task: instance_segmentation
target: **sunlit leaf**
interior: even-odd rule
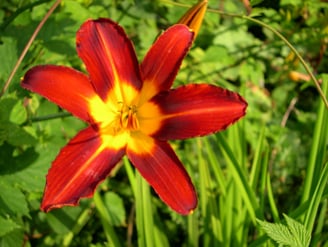
[[[10,113],[15,105],[17,101],[14,97],[2,97],[4,98],[0,98],[0,121],[9,121],[10,115]]]
[[[290,231],[295,238],[297,238],[297,245],[300,246],[305,246],[303,247],[309,246],[311,239],[311,233],[308,231],[307,230],[305,226],[292,218],[285,214],[284,213],[284,217],[285,219],[287,224]]]
[[[279,244],[286,246],[297,247],[305,247],[309,246],[310,241],[311,237],[310,233],[306,230],[305,226],[293,219],[286,215],[284,215],[287,223],[287,226],[280,223],[271,223],[264,221],[257,220],[258,222],[269,237]]]
[[[27,114],[26,109],[23,105],[22,101],[17,101],[12,110],[10,113],[10,115],[9,120],[13,123],[17,124],[21,124],[25,122],[27,118]]]
[[[1,90],[4,84],[3,82],[7,80],[10,73],[13,68],[15,63],[17,59],[18,54],[16,44],[16,40],[12,38],[7,37],[3,37],[1,38],[0,49],[0,59],[1,63],[0,70],[0,86]]]
[[[0,213],[4,214],[8,213],[12,214],[27,215],[29,214],[29,211],[27,205],[26,199],[24,195],[20,189],[14,187],[9,185],[2,182],[0,182]]]

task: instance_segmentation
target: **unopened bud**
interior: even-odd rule
[[[196,5],[192,6],[180,19],[178,22],[178,23],[187,25],[189,28],[193,30],[195,34],[194,38],[196,38],[197,35],[201,25],[204,18],[205,13],[207,8],[208,1],[206,0],[202,0],[204,1],[199,1]]]

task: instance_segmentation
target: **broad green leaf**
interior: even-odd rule
[[[205,52],[203,57],[202,62],[213,62],[213,63],[225,65],[232,64],[234,61],[233,57],[229,55],[229,53],[225,46],[210,46]]]
[[[0,246],[3,247],[20,247],[25,245],[23,245],[24,239],[24,230],[20,228],[17,228],[15,229],[4,236],[2,237],[0,237]]]
[[[12,123],[8,122],[0,122],[0,142],[1,144],[1,140],[6,141],[10,144],[14,146],[31,145],[35,144],[36,143],[36,139],[28,132],[23,128],[25,127],[20,127]]]
[[[230,27],[230,29],[226,30],[226,28],[222,26],[218,28],[216,37],[214,38],[213,43],[215,45],[220,45],[227,48],[230,53],[230,54],[234,53],[235,57],[239,57],[244,53],[240,52],[242,51],[244,52],[249,51],[249,47],[259,44],[257,40],[250,34],[244,31],[246,27],[240,26],[238,28],[234,27]]]
[[[41,193],[43,191],[45,183],[45,177],[49,168],[50,168],[52,162],[58,152],[59,148],[55,143],[50,142],[48,143],[43,143],[42,145],[38,145],[34,148],[29,148],[25,150],[25,151],[14,157],[12,155],[16,148],[8,144],[0,149],[0,157],[4,157],[4,159],[0,159],[0,175],[1,173],[0,181],[5,180],[11,184],[16,184],[25,190],[29,192],[31,191]]]
[[[270,238],[279,244],[286,246],[295,247],[305,247],[309,246],[310,241],[311,237],[309,232],[306,230],[305,226],[295,220],[291,218],[284,214],[287,224],[287,226],[280,223],[271,223],[259,220],[257,220],[261,227],[266,233]]]
[[[10,214],[27,215],[29,214],[29,210],[27,204],[25,196],[20,189],[17,188],[3,182],[3,181],[1,182],[0,183],[0,213],[3,214]]]
[[[8,97],[0,98],[0,122],[3,121],[9,121],[10,115],[10,113],[17,102],[18,102],[17,99],[14,98],[14,96],[6,96]],[[1,129],[1,124],[0,127]]]
[[[253,59],[254,58],[250,58],[245,61],[245,63],[244,61],[240,67],[240,71],[239,76],[240,74],[241,81],[249,82],[254,84],[257,85],[263,85],[263,84],[265,80],[264,78],[265,66],[261,61]]]
[[[6,179],[2,176],[12,174],[13,176],[17,176],[17,173],[26,169],[35,161],[37,157],[37,153],[35,152],[34,148],[31,147],[24,150],[20,150],[13,146],[6,143],[1,146],[0,151],[0,177],[1,177],[0,181]],[[15,181],[11,184],[18,184],[23,180],[16,178],[16,183]]]
[[[269,237],[279,244],[290,246],[294,246],[293,244],[295,243],[293,237],[288,228],[288,227],[282,224],[278,223],[271,223],[264,221],[258,220],[258,224],[259,223],[261,227]]]
[[[31,94],[29,98],[27,100],[26,98],[27,106],[31,114],[34,115],[39,107],[40,103],[39,98],[37,95],[38,94]]]
[[[18,100],[12,109],[10,113],[9,119],[10,121],[11,122],[19,125],[25,122],[27,118],[27,113],[26,109],[23,105],[23,102]]]
[[[293,236],[295,236],[297,243],[298,246],[305,246],[303,247],[309,246],[311,239],[311,233],[307,230],[305,226],[287,215],[284,214],[284,217],[288,226],[289,229]]]
[[[0,238],[12,231],[21,227],[21,226],[16,223],[11,219],[9,218],[4,218],[0,216]]]
[[[126,224],[126,215],[122,198],[114,192],[107,192],[104,196],[104,203],[108,211],[108,213],[110,217],[110,223],[115,226],[121,226]]]
[[[0,65],[1,63],[0,70],[0,88],[2,89],[3,84],[1,83],[7,80],[10,73],[14,66],[17,59],[17,42],[15,39],[7,37],[1,37],[0,48]]]

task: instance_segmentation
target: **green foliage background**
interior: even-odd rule
[[[5,94],[0,97],[0,246],[199,246],[293,246],[291,241],[282,242],[292,236],[306,246],[309,242],[307,236],[311,236],[311,246],[328,246],[327,170],[328,113],[313,83],[299,60],[286,44],[265,26],[242,18],[247,12],[243,1],[235,0],[226,1],[209,0],[209,8],[196,41],[183,64],[174,85],[205,82],[221,86],[238,92],[244,96],[249,104],[246,117],[226,131],[207,137],[172,143],[179,157],[185,165],[196,186],[200,200],[198,207],[192,215],[185,217],[178,215],[166,207],[150,189],[125,159],[121,165],[99,188],[93,199],[83,199],[78,207],[67,207],[44,214],[39,209],[47,171],[61,148],[82,128],[85,124],[38,95],[23,90],[20,86],[20,79],[30,67],[40,64],[60,64],[86,71],[75,50],[75,33],[83,22],[89,18],[108,17],[118,22],[133,41],[140,62],[160,32],[177,21],[188,9],[178,4],[195,4],[188,1],[179,2],[124,0],[64,0],[46,22],[30,48]],[[327,96],[328,72],[328,3],[323,0],[281,0],[277,1],[251,1],[252,9],[251,16],[277,30],[296,48],[318,79]],[[36,27],[54,2],[46,0],[7,0],[0,2],[0,89],[2,89],[18,58]],[[285,214],[295,220],[285,217],[281,214]],[[273,226],[265,222],[274,222]]]

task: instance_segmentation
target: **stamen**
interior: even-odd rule
[[[136,115],[137,111],[137,107],[135,105],[129,106],[126,105],[122,102],[118,102],[119,104],[123,104],[122,105],[119,111],[120,116],[119,119],[120,124],[121,128],[128,129],[132,129],[134,130],[139,128],[139,125],[138,120]]]

